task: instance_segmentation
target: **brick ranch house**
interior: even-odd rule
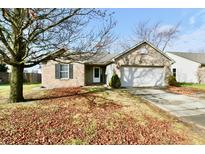
[[[58,63],[54,61],[48,61],[42,64],[42,85],[47,88],[69,87],[73,87],[89,85],[96,84],[108,84],[114,72],[121,78],[121,87],[155,87],[153,86],[161,87],[168,85],[167,77],[171,75],[171,65],[175,62],[165,53],[164,53],[147,41],[143,41],[131,48],[119,54],[113,54],[103,53],[90,59],[85,61],[72,63],[70,64]]]

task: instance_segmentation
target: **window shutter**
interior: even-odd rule
[[[55,77],[56,79],[60,79],[60,64],[55,64]]]
[[[73,64],[69,64],[69,79],[73,79]]]

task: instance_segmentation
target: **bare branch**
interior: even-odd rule
[[[39,60],[30,61],[27,63],[31,63],[24,66],[26,67],[31,67],[36,65],[44,61],[53,60],[57,57],[61,56],[62,54],[66,52],[66,49],[63,48],[55,52],[48,55],[45,55],[45,57]]]
[[[0,39],[5,46],[10,52],[13,56],[14,58],[15,54],[14,52],[8,43],[5,36],[4,36],[1,26],[0,29]]]
[[[171,41],[177,38],[177,34],[179,33],[179,29],[180,23],[175,24],[177,25],[164,27],[163,26],[161,22],[158,22],[152,25],[150,25],[150,21],[149,20],[147,21],[141,22],[135,27],[134,31],[134,35],[132,38],[133,42],[139,41],[146,40],[152,43],[157,47],[164,51]]]
[[[65,17],[61,19],[55,23],[44,28],[37,32],[31,33],[34,34],[29,36],[30,39],[28,40],[31,40],[37,36],[38,35],[56,26],[62,23],[68,19],[72,17],[77,14],[77,12],[81,10],[80,8],[76,9],[72,12],[72,13]]]
[[[70,49],[69,52],[64,53],[62,56],[66,56],[67,59],[77,60],[82,57],[86,58],[84,53],[88,52],[93,53],[90,56],[102,51],[106,50],[109,46],[115,39],[111,32],[114,27],[116,23],[112,21],[112,14],[108,14],[106,10],[100,9],[82,9],[78,8],[74,9],[46,9],[40,8],[28,9],[21,9],[0,9],[0,39],[2,42],[0,45],[0,55],[2,55],[3,59],[7,64],[14,65],[21,65],[27,67],[31,67],[42,62],[46,60],[52,59],[61,58],[60,54],[61,52],[56,53],[55,51],[61,50],[62,46]],[[96,20],[97,21],[94,27],[92,22]],[[77,53],[77,59],[72,57]]]

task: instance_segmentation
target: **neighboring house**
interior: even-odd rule
[[[197,53],[179,52],[168,52],[167,55],[172,58],[175,62],[172,66],[172,70],[174,77],[175,75],[178,82],[197,83],[205,83],[205,53]]]
[[[118,54],[113,54],[103,53],[99,55],[94,56],[88,60],[69,64],[59,63],[53,61],[49,61],[43,64],[42,65],[42,85],[47,88],[68,87],[72,87],[88,85],[97,84],[108,84],[113,74],[116,73],[120,78],[122,87],[142,87],[165,86],[168,84],[167,79],[170,74],[171,76],[171,65],[174,61],[164,53],[147,41],[144,41],[140,43],[122,53]]]

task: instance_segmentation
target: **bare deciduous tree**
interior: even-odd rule
[[[56,60],[60,57],[67,56],[67,59],[78,60],[72,58],[73,55],[83,53],[83,51],[95,53],[105,49],[112,41],[113,37],[112,36],[111,31],[115,24],[112,20],[112,14],[105,10],[99,9],[82,9],[78,8],[72,9],[41,9],[43,8],[30,9],[26,8],[22,9],[17,8],[15,9],[6,9],[2,8],[0,11],[0,58],[5,63],[12,66],[12,70],[11,74],[10,83],[11,88],[10,93],[10,102],[16,102],[23,101],[23,74],[24,68],[31,67],[47,60]],[[95,25],[91,29],[88,25]]]
[[[179,23],[173,26],[163,28],[161,23],[159,22],[156,23],[152,25],[149,25],[149,21],[145,21],[147,22],[140,22],[136,28],[135,27],[134,33],[137,40],[146,40],[152,43],[157,47],[164,51],[168,44],[173,40],[177,38],[177,35],[179,31]]]
[[[136,42],[139,42],[143,40],[146,40],[152,43],[157,47],[164,51],[167,46],[174,40],[176,39],[179,32],[179,29],[180,23],[177,23],[177,24],[173,26],[169,26],[165,27],[159,22],[152,24],[151,25],[149,20],[147,21],[139,22],[135,27],[133,31],[134,35],[126,43],[122,43],[122,48],[126,48],[130,47],[130,45]]]

